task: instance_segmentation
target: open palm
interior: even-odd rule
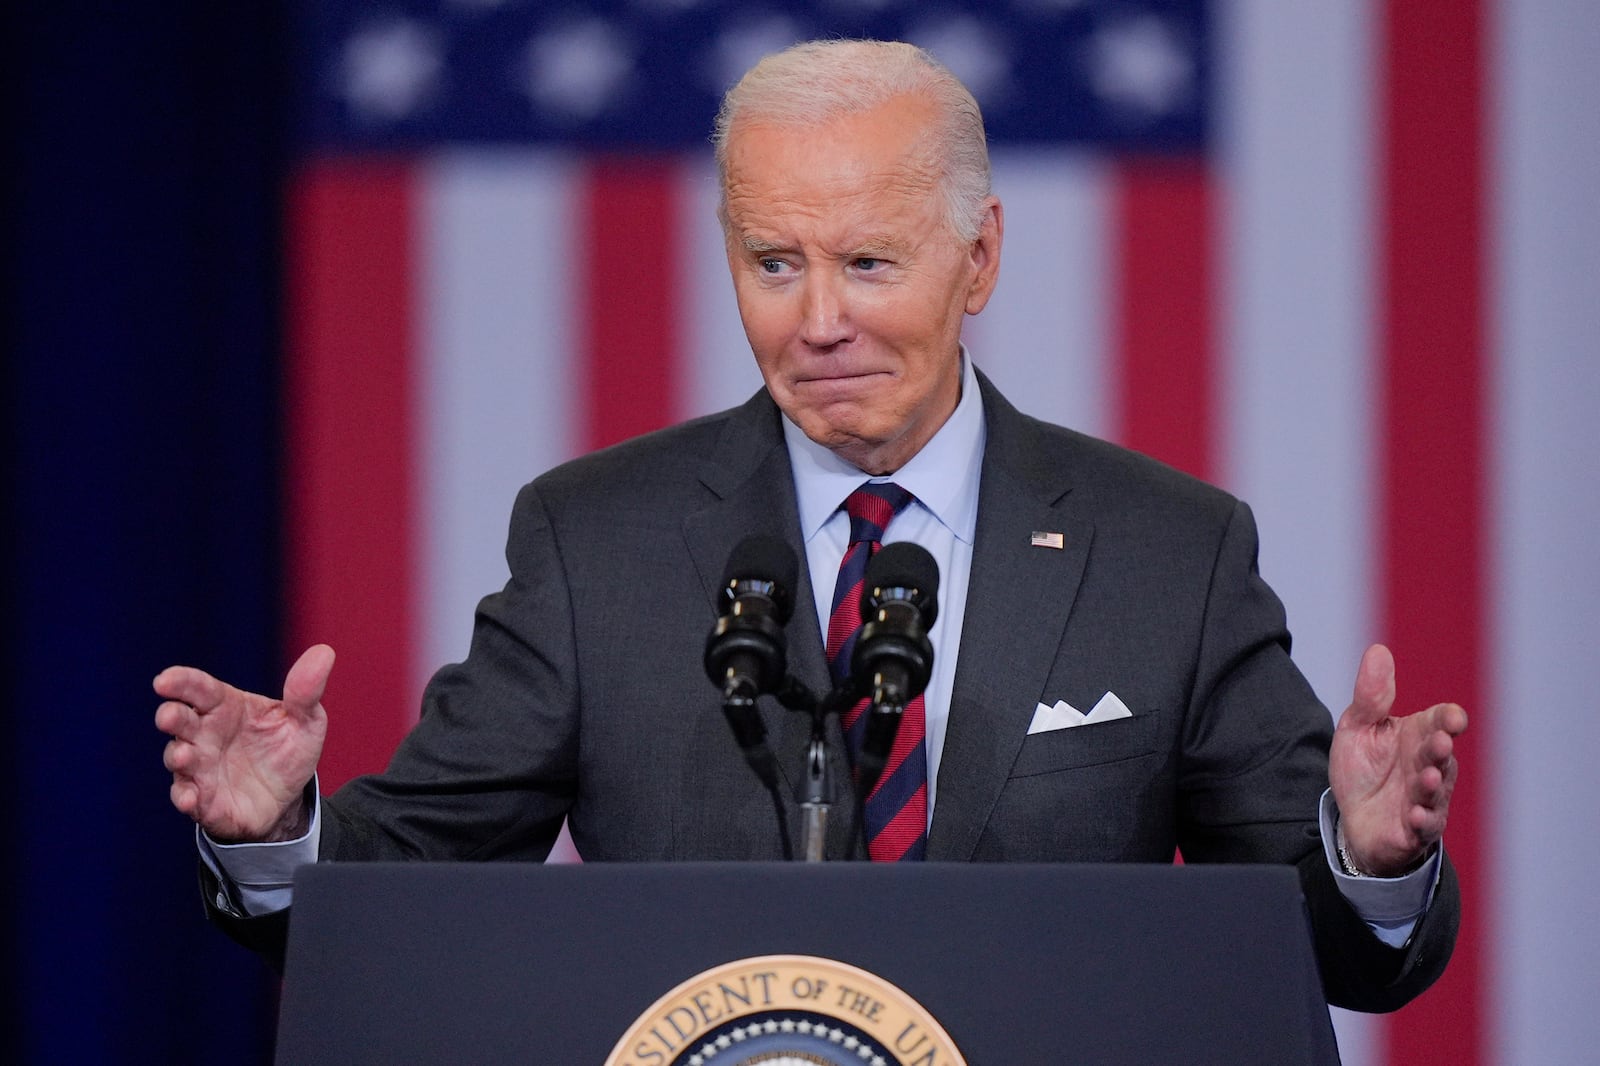
[[[327,719],[320,701],[335,658],[331,648],[321,644],[308,649],[288,672],[281,700],[242,691],[198,669],[178,666],[162,671],[152,686],[165,701],[156,710],[155,725],[170,735],[163,761],[173,776],[170,795],[175,807],[195,820],[212,838],[222,842],[284,840],[303,834],[306,815],[301,795],[314,773],[326,737]]]
[[[1453,740],[1467,728],[1467,715],[1461,707],[1445,702],[1408,716],[1394,716],[1395,670],[1393,657],[1383,645],[1373,645],[1363,654],[1351,703],[1339,720],[1330,754],[1330,781],[1350,857],[1364,873],[1392,877],[1417,866],[1443,834],[1457,771]]]

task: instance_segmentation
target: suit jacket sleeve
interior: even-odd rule
[[[1340,893],[1321,846],[1316,799],[1326,785],[1330,719],[1288,657],[1289,640],[1280,603],[1256,571],[1256,531],[1247,507],[1236,503],[1217,558],[1196,676],[1197,682],[1185,725],[1180,838],[1186,860],[1294,861],[1307,902],[1326,997],[1331,1004],[1367,1012],[1397,1009],[1431,985],[1442,972],[1453,948],[1460,912],[1459,883],[1446,856],[1433,902],[1404,948],[1394,950],[1378,939]]]
[[[324,861],[420,860],[543,860],[554,841],[577,789],[578,698],[572,596],[556,533],[536,485],[521,491],[513,512],[507,555],[511,576],[504,589],[479,603],[468,660],[442,668],[426,686],[419,723],[404,738],[383,774],[355,778],[324,801],[320,857]]]

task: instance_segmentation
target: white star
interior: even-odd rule
[[[828,1031],[827,1036],[830,1042],[837,1044],[842,1042],[844,1035],[843,1031],[837,1028],[833,1028]]]
[[[742,1042],[747,1038],[747,1034],[742,1026],[731,1031],[731,1039],[735,1042]]]
[[[779,1028],[785,1033],[793,1033],[797,1027],[795,1022],[792,1019],[786,1018],[779,1024]]]
[[[627,43],[605,20],[591,19],[534,36],[525,49],[521,73],[523,88],[536,108],[564,121],[587,121],[609,108],[633,75],[634,61]]]
[[[392,122],[410,115],[437,91],[443,66],[438,45],[434,37],[417,23],[407,20],[394,20],[367,26],[353,34],[345,44],[339,65],[340,89],[351,108],[366,119]]]
[[[705,1059],[699,1054],[697,1053],[692,1055],[688,1061],[688,1066],[704,1066]]]
[[[956,17],[929,23],[908,31],[907,39],[935,54],[968,89],[984,108],[988,108],[1007,94],[1011,87],[1011,67],[1005,43],[1000,35],[972,17]]]
[[[1178,109],[1187,101],[1193,90],[1195,65],[1188,46],[1165,20],[1152,15],[1118,21],[1103,28],[1093,36],[1088,64],[1091,84],[1096,94],[1114,105],[1154,118]]]
[[[753,1038],[762,1034],[763,1026],[758,1023],[751,1023],[745,1030],[747,1036]]]
[[[854,1051],[860,1045],[860,1041],[852,1034],[844,1040],[843,1045],[846,1049]]]
[[[872,1049],[863,1043],[856,1051],[858,1057],[864,1061],[868,1060],[872,1060],[881,1066],[882,1060],[876,1057]]]
[[[719,1050],[726,1050],[731,1046],[732,1041],[726,1033],[717,1038],[714,1042]]]
[[[768,1019],[762,1026],[764,1032],[769,1035],[774,1034],[778,1031],[779,1027],[778,1023],[772,1019]]]
[[[796,1026],[799,1032],[808,1036],[812,1031],[813,1026],[809,1021],[801,1020]]]

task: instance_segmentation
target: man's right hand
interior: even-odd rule
[[[192,818],[218,843],[265,842],[295,839],[307,831],[309,815],[303,792],[314,774],[326,736],[327,716],[320,702],[335,659],[331,647],[317,644],[306,651],[287,673],[282,700],[241,691],[195,668],[171,666],[156,677],[152,687],[164,700],[155,713],[155,726],[172,737],[164,750],[164,764],[174,777],[169,796],[177,809]]]

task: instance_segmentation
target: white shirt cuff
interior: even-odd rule
[[[1442,870],[1442,845],[1416,870],[1399,877],[1389,878],[1365,876],[1357,877],[1345,873],[1337,854],[1336,840],[1338,812],[1329,789],[1323,792],[1319,806],[1319,825],[1327,863],[1342,894],[1380,940],[1392,947],[1403,947],[1430,904]]]
[[[196,827],[196,839],[201,859],[222,884],[214,903],[221,910],[239,917],[258,916],[287,908],[291,903],[293,873],[299,866],[317,862],[320,842],[320,799],[314,777],[308,790],[311,813],[309,831],[295,840],[264,843],[221,844]]]

